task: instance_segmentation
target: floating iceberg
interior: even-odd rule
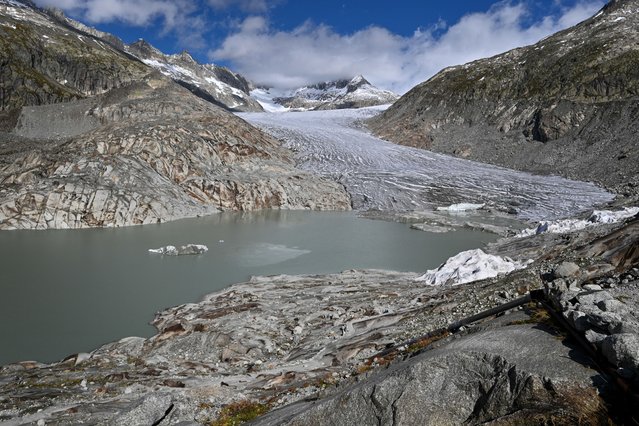
[[[196,255],[204,253],[208,251],[208,247],[206,245],[192,244],[188,244],[177,248],[173,245],[169,245],[156,249],[149,249],[148,252],[158,254],[170,256],[189,255]]]
[[[417,278],[416,281],[422,281],[429,285],[456,285],[463,284],[478,280],[495,277],[501,274],[507,274],[516,270],[524,268],[529,262],[524,262],[514,261],[507,257],[502,257],[488,254],[480,249],[475,249],[462,252],[450,258],[443,264],[439,268],[427,271],[425,274]]]
[[[516,237],[525,237],[537,234],[546,233],[565,233],[578,231],[586,228],[600,224],[607,224],[616,223],[639,214],[639,207],[627,207],[618,211],[603,210],[599,211],[595,210],[587,219],[567,219],[554,221],[542,222],[535,228],[526,229],[516,234]]]

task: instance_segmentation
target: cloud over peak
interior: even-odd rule
[[[364,74],[373,84],[402,93],[448,66],[459,64],[500,53],[513,48],[533,43],[546,36],[590,17],[604,4],[604,0],[581,0],[571,7],[562,9],[559,15],[543,17],[528,25],[529,10],[526,3],[499,2],[486,12],[469,14],[451,26],[441,23],[428,29],[419,29],[407,37],[394,34],[384,28],[373,26],[348,34],[339,34],[328,26],[308,21],[290,31],[284,31],[273,29],[265,18],[253,16],[245,19],[218,47],[209,51],[209,58],[214,61],[228,61],[241,73],[258,83],[281,88],[297,87],[312,83]]]
[[[418,28],[410,35],[396,34],[383,27],[374,25],[342,33],[321,22],[306,21],[289,30],[283,30],[270,23],[268,16],[277,11],[284,17],[288,0],[35,0],[39,5],[58,7],[90,24],[115,23],[158,31],[160,37],[174,42],[172,48],[187,49],[201,58],[206,51],[209,61],[221,62],[259,84],[289,89],[323,81],[347,78],[361,74],[377,86],[402,93],[444,68],[500,53],[513,48],[533,43],[544,37],[589,17],[605,4],[605,0],[552,0],[552,8],[540,16],[538,8],[533,11],[534,0],[499,0],[486,12],[467,14],[456,22],[448,23],[440,21],[426,28]],[[571,7],[562,7],[563,1],[569,2]]]

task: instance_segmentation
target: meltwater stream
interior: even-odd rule
[[[370,268],[422,272],[437,265],[460,251],[478,247],[494,239],[492,235],[474,231],[461,231],[444,234],[433,234],[411,230],[405,225],[356,218],[354,213],[322,212],[267,211],[241,214],[229,213],[156,225],[111,229],[39,231],[8,231],[0,233],[0,365],[21,360],[55,361],[73,353],[89,351],[102,344],[132,335],[149,336],[155,331],[148,324],[156,311],[184,303],[197,302],[206,294],[246,280],[252,275],[328,273],[354,268]],[[198,256],[164,257],[148,253],[148,249],[168,245],[183,245],[189,243],[207,244],[209,252]]]

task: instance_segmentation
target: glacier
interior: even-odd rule
[[[390,143],[373,136],[364,128],[363,121],[383,111],[387,106],[360,109],[269,113],[242,113],[238,115],[284,142],[284,146],[294,151],[299,168],[331,178],[341,183],[351,193],[353,208],[360,210],[405,211],[435,210],[439,206],[485,204],[487,208],[516,212],[519,218],[536,221],[559,219],[592,209],[596,205],[606,203],[614,199],[612,194],[590,183],[569,180],[558,176],[540,176]]]

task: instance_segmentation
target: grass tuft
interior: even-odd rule
[[[270,405],[247,400],[235,402],[223,407],[217,419],[208,424],[211,426],[235,426],[252,420],[268,412],[270,408]]]

